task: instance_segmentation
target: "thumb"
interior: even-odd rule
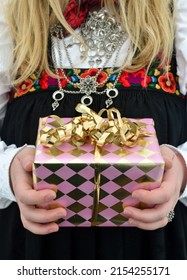
[[[173,150],[166,146],[161,146],[160,149],[161,147],[161,152],[164,160],[165,162],[165,168],[166,170],[170,169],[173,165],[173,161],[176,155],[173,151]]]
[[[18,158],[20,162],[21,165],[25,171],[30,172],[32,171],[32,165],[34,161],[35,149],[30,147],[26,147],[22,149],[18,154]]]

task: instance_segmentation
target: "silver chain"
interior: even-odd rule
[[[102,91],[97,91],[97,88],[106,84],[107,82],[114,73],[114,66],[116,65],[119,54],[120,51],[127,38],[127,37],[123,31],[123,36],[121,36],[120,41],[115,49],[116,53],[113,65],[110,70],[110,73],[105,80],[100,83],[97,82],[97,79],[106,66],[113,54],[112,52],[106,56],[107,58],[104,64],[97,73],[94,77],[88,75],[84,78],[81,78],[74,67],[64,39],[62,25],[54,25],[50,31],[51,35],[52,49],[53,61],[58,81],[59,90],[55,91],[52,96],[54,101],[52,105],[54,112],[58,106],[60,101],[64,98],[64,93],[73,94],[84,94],[80,101],[85,105],[90,106],[94,100],[91,96],[92,93],[96,93],[100,95],[102,94],[106,94],[108,98],[105,103],[107,108],[113,104],[113,99],[118,96],[118,90],[115,88],[122,72],[122,70],[118,73],[116,78],[112,86]],[[79,79],[79,83],[74,83],[70,81],[64,71],[64,68],[62,64],[62,53],[60,47],[60,40],[62,40],[66,55],[74,74]],[[55,50],[54,34],[57,39],[57,49],[59,54],[60,62],[60,69],[63,76],[66,81],[73,86],[79,88],[79,91],[74,91],[66,90],[62,88],[60,78],[60,74],[59,70],[57,66],[58,65]],[[98,13],[94,12],[95,16]],[[106,10],[105,13],[106,15]],[[129,53],[129,48],[128,51]]]
[[[81,78],[77,72],[76,72],[72,61],[66,45],[64,40],[62,27],[59,25],[57,25],[53,28],[55,28],[55,33],[57,40],[57,45],[60,61],[60,66],[64,77],[68,83],[74,86],[75,86],[75,84],[70,81],[66,75],[63,69],[64,68],[62,64],[62,54],[60,50],[60,40],[62,40],[65,52],[73,72],[77,78],[81,81],[85,79]],[[126,39],[126,37],[124,37],[119,44],[116,52],[115,59],[111,68],[111,73],[105,80],[100,83],[97,83],[97,87],[106,84],[106,83],[114,72],[114,64],[115,66],[122,46]],[[95,79],[96,80],[104,69],[111,58],[113,54],[111,53],[108,57],[103,66],[97,73],[94,77]],[[54,44],[54,39],[52,35],[52,43],[53,57],[55,57]],[[78,86],[79,86],[78,82],[76,85]],[[56,63],[55,63],[56,65],[58,64]]]
[[[112,16],[103,8],[98,12],[94,11],[93,13],[89,13],[88,19],[85,23],[80,26],[80,32],[81,36],[88,47],[89,48],[88,52],[83,44],[80,45],[80,49],[81,57],[84,58],[86,54],[89,59],[88,63],[93,66],[95,62],[99,66],[102,62],[104,57],[109,57],[115,52],[118,47],[121,40],[125,35],[125,33],[122,29],[119,21]]]

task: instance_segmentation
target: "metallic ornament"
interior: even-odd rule
[[[172,222],[173,218],[174,220],[175,214],[174,210],[171,210],[167,215],[168,222]]]
[[[55,111],[59,106],[59,101],[61,101],[64,97],[64,92],[60,90],[58,90],[54,92],[52,96],[52,97],[54,101],[52,104],[53,111]]]

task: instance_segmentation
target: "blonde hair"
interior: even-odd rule
[[[128,34],[131,40],[131,49],[133,56],[132,65],[123,65],[123,69],[130,71],[135,71],[152,63],[155,58],[159,55],[160,59],[160,66],[165,67],[171,58],[173,49],[175,9],[175,0],[114,0],[102,0],[103,4],[113,13],[118,17],[123,27]],[[13,75],[17,76],[15,83],[23,81],[36,71],[39,75],[42,70],[46,70],[50,75],[51,73],[48,59],[49,39],[49,31],[51,26],[55,23],[60,22],[68,32],[75,36],[73,31],[64,18],[63,13],[69,1],[67,0],[9,0],[7,12],[7,19],[12,32],[15,45],[14,52],[14,60]]]

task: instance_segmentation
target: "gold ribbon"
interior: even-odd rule
[[[101,155],[100,150],[103,146],[110,143],[114,143],[119,146],[125,146],[132,147],[136,145],[140,137],[150,136],[151,134],[145,130],[145,124],[140,122],[133,122],[126,118],[122,118],[120,112],[116,108],[106,109],[102,109],[98,114],[83,104],[78,104],[75,110],[83,115],[72,118],[70,122],[64,123],[62,119],[55,115],[50,115],[54,120],[52,124],[52,127],[46,123],[47,118],[43,119],[43,127],[40,132],[40,140],[41,144],[50,148],[51,155],[53,155],[53,148],[60,145],[65,142],[70,141],[74,145],[78,147],[89,142],[95,146],[95,175],[94,180],[95,184],[94,195],[94,200],[92,214],[92,225],[97,225],[97,220],[99,204],[100,188],[100,180],[101,176],[100,171],[100,159]],[[107,114],[107,119],[103,119],[102,115],[105,111]]]

